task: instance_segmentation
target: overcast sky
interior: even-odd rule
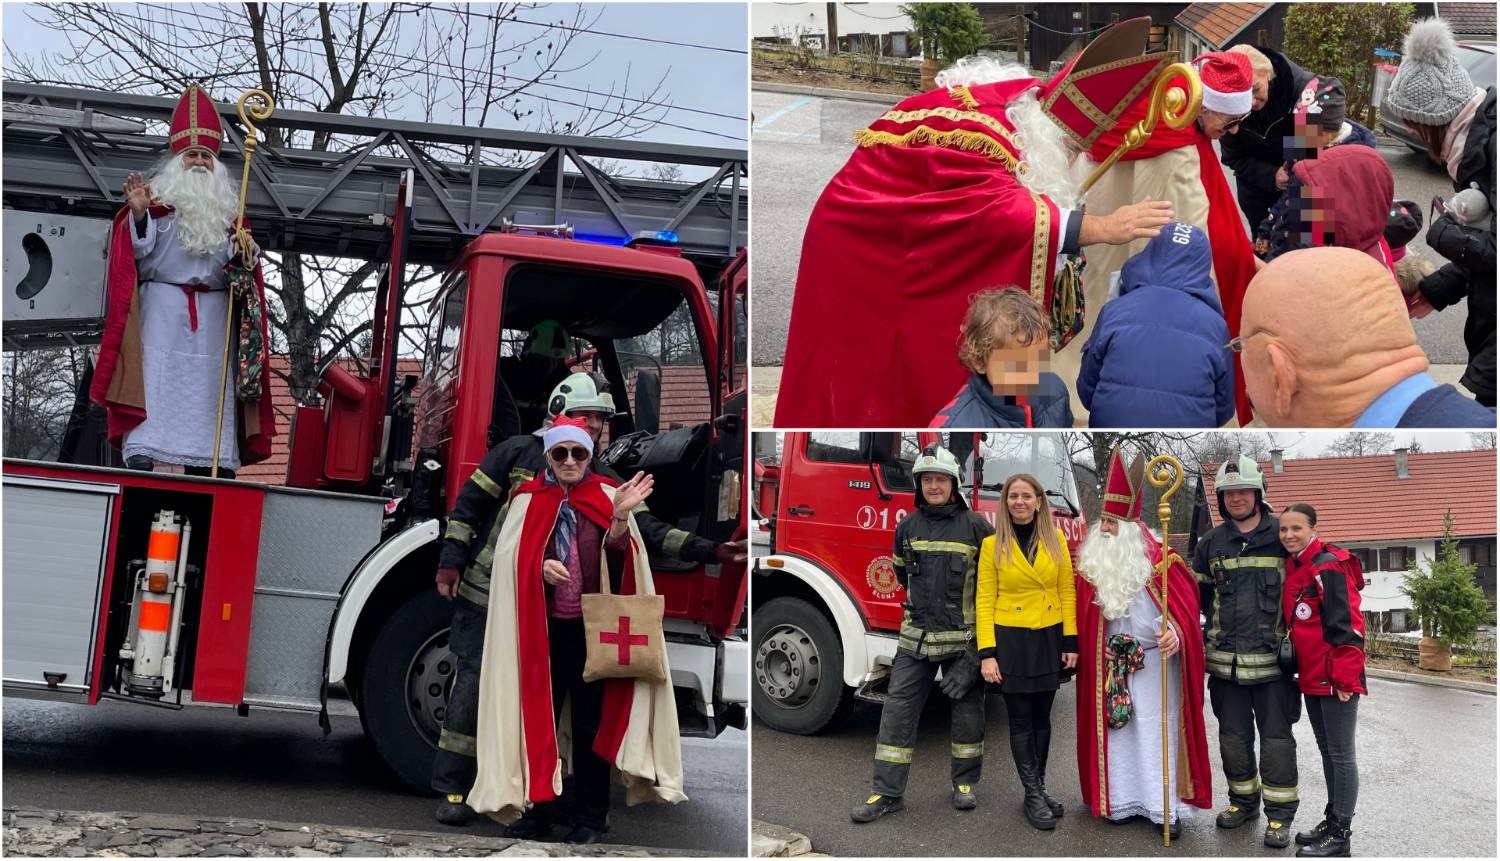
[[[748,15],[744,3],[610,3],[589,5],[602,11],[590,29],[598,32],[635,36],[731,50],[707,50],[580,32],[566,58],[573,63],[598,55],[586,68],[557,77],[558,84],[606,91],[629,70],[632,96],[666,73],[663,89],[672,105],[740,117],[748,117]],[[706,146],[744,148],[747,122],[682,110],[671,110],[661,119],[687,129],[659,125],[636,139]],[[32,4],[4,3],[3,36],[6,52],[56,51],[67,45],[64,35],[36,24],[28,13]],[[522,8],[514,17],[539,21],[571,20],[575,4],[568,3],[555,10]],[[584,97],[576,92],[537,88],[537,95],[580,101]],[[566,118],[575,115],[578,109],[553,101],[554,114]],[[506,24],[529,32],[533,29],[520,24]]]

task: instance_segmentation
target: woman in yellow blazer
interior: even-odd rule
[[[986,681],[1000,685],[1007,709],[1011,749],[1025,793],[1023,810],[1031,826],[1050,831],[1065,807],[1046,793],[1044,780],[1051,734],[1050,711],[1065,669],[1077,667],[1077,650],[1074,579],[1066,538],[1054,525],[1051,510],[1039,480],[1020,473],[1007,479],[1001,492],[1006,512],[997,517],[996,535],[986,538],[979,551],[975,618],[982,676]]]

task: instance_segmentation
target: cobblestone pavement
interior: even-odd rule
[[[5,807],[3,851],[6,856],[55,857],[331,857],[562,857],[585,856],[662,857],[695,854],[679,849],[658,849],[606,844],[587,846],[408,831],[377,831],[368,829],[223,818],[198,818],[174,815],[59,811]]]

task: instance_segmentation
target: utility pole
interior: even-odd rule
[[[826,8],[828,43],[828,54],[833,55],[839,54],[838,41],[837,10],[838,3],[834,2],[827,2]]]
[[[1016,21],[1015,30],[1017,49],[1017,61],[1021,66],[1026,67],[1026,53],[1027,21],[1024,11],[1024,5],[1017,3],[1016,8]]]

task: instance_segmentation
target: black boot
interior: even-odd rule
[[[1030,733],[1017,733],[1013,731],[1011,735],[1011,747],[1020,779],[1024,789],[1023,811],[1026,818],[1033,827],[1040,830],[1051,830],[1055,828],[1056,821],[1041,789],[1041,780],[1035,753],[1034,735]]]
[[[464,795],[448,793],[435,812],[436,819],[443,824],[453,826],[466,826],[474,812],[466,805]]]
[[[1330,826],[1331,806],[1325,806],[1325,817],[1311,830],[1297,833],[1294,838],[1297,845],[1306,846],[1316,843],[1326,834]]]
[[[554,823],[549,807],[538,805],[528,810],[521,818],[506,828],[505,836],[514,839],[551,842]]]
[[[855,806],[851,811],[850,815],[851,821],[861,824],[871,822],[889,813],[899,812],[904,809],[904,802],[901,796],[885,796],[878,793],[872,793],[864,802]]]
[[[1038,765],[1039,780],[1042,795],[1054,818],[1060,818],[1064,815],[1065,809],[1064,805],[1049,794],[1045,786],[1045,781],[1050,743],[1050,729],[1034,731],[1033,735]]]
[[[1327,829],[1321,838],[1313,844],[1300,847],[1296,853],[1296,857],[1312,857],[1316,858],[1335,857],[1350,857],[1351,853],[1350,841],[1351,833],[1349,823],[1341,821],[1336,817],[1330,815]]]

